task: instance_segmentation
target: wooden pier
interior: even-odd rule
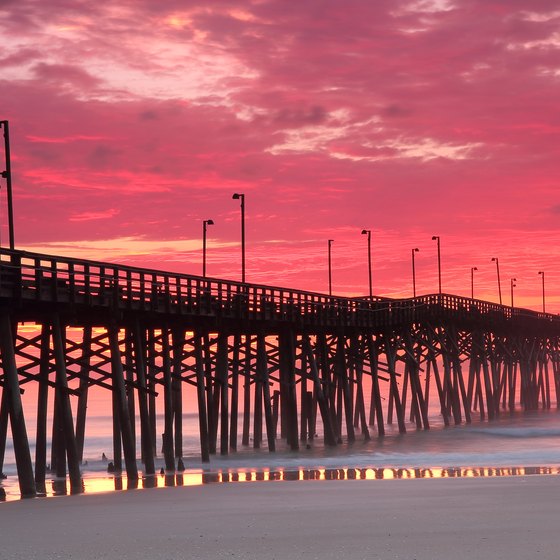
[[[427,430],[430,426],[428,411],[430,394],[437,394],[437,404],[446,425],[471,422],[472,418],[492,419],[521,405],[526,410],[557,407],[560,381],[560,317],[446,294],[428,295],[410,299],[344,298],[302,291],[221,280],[13,250],[0,250],[0,389],[0,473],[3,463],[9,421],[22,496],[44,495],[47,463],[59,477],[68,475],[73,492],[80,492],[88,391],[93,386],[107,389],[113,418],[114,470],[125,469],[129,481],[139,478],[138,464],[144,476],[154,474],[156,449],[156,401],[164,413],[163,453],[166,471],[174,471],[183,454],[183,383],[196,389],[201,458],[206,463],[215,452],[226,456],[242,445],[265,446],[273,453],[281,438],[293,451],[320,432],[328,447],[360,438],[383,437],[388,424],[395,424],[403,434],[410,425]],[[37,385],[37,421],[34,459],[31,455],[21,396],[29,382]],[[49,397],[55,403],[52,426],[46,425]],[[137,415],[140,419],[140,435],[135,433]]]

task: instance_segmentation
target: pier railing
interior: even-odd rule
[[[101,262],[2,249],[0,253],[0,301],[4,304],[28,308],[34,304],[56,304],[62,307],[70,306],[145,313],[288,323],[293,323],[300,326],[341,326],[371,328],[380,328],[423,321],[436,322],[452,318],[457,320],[482,322],[491,327],[517,326],[522,329],[555,328],[560,332],[560,316],[446,294],[435,294],[406,299],[370,298],[346,298],[305,291],[153,270]]]

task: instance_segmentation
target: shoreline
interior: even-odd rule
[[[329,559],[396,558],[423,560],[445,559],[464,560],[479,557],[494,559],[523,560],[535,556],[541,559],[557,558],[557,522],[560,506],[556,496],[559,482],[552,476],[524,476],[513,477],[430,479],[412,479],[405,482],[386,480],[384,484],[369,484],[356,481],[318,481],[316,485],[287,481],[283,484],[213,484],[162,489],[158,491],[78,495],[62,500],[18,500],[0,507],[0,519],[3,527],[2,556],[14,560],[26,558],[97,560],[103,558],[135,559],[208,558],[280,559],[313,558]]]

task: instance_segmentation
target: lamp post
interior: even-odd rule
[[[513,310],[514,304],[514,287],[516,287],[515,281],[516,283],[516,278],[512,278],[510,279],[511,289],[511,307]]]
[[[502,304],[502,298],[501,285],[500,278],[499,261],[498,257],[493,257],[491,260],[496,262],[497,276],[498,287],[499,295],[499,302],[501,306]]]
[[[545,313],[545,272],[543,271],[539,271],[538,274],[541,275],[542,279],[542,305],[543,313]]]
[[[413,292],[413,296],[415,299],[416,295],[416,283],[415,262],[415,252],[419,252],[419,248],[414,248],[411,250],[412,264],[412,274]]]
[[[212,219],[207,219],[209,220],[203,220],[203,277],[206,277],[206,258],[207,238],[207,226],[211,225],[215,225]]]
[[[3,128],[5,152],[5,170],[1,172],[1,177],[6,179],[7,185],[8,224],[9,230],[9,244],[10,250],[15,250],[14,231],[13,209],[12,190],[12,183],[11,164],[10,149],[9,128],[9,124],[7,120],[2,120],[0,123],[0,128]]]
[[[471,299],[474,299],[474,271],[478,271],[478,268],[476,267],[471,267]]]
[[[369,295],[371,299],[373,297],[372,282],[372,271],[371,248],[371,230],[363,229],[360,234],[367,235],[368,253],[368,263],[369,285]]]
[[[438,274],[439,294],[443,293],[442,292],[441,273],[441,261],[440,240],[440,236],[434,236],[436,235],[432,236],[432,240],[433,240],[437,241],[438,263]]]
[[[332,263],[331,256],[332,248],[332,244],[334,240],[330,239],[328,241],[328,280],[329,292],[329,296],[332,296]]]
[[[246,271],[245,260],[245,195],[241,193],[234,193],[231,199],[240,200],[241,216],[241,234],[242,256],[242,283],[245,283],[245,275]]]

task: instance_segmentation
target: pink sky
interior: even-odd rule
[[[321,291],[327,291],[327,239],[333,239],[333,292],[340,294],[367,294],[367,244],[361,228],[372,229],[374,293],[394,297],[411,295],[410,249],[417,246],[417,292],[437,292],[436,234],[442,237],[443,291],[470,295],[470,266],[477,266],[475,296],[497,300],[494,255],[500,259],[504,299],[509,304],[509,278],[517,277],[516,302],[539,310],[541,301],[539,269],[546,271],[548,311],[560,312],[559,218],[560,214],[560,7],[557,0],[435,0],[213,1],[131,1],[7,0],[0,7],[0,119],[10,120],[16,221],[16,245],[20,248],[200,274],[202,219],[212,218],[217,224],[209,228],[208,275],[240,279],[239,203],[230,198],[235,191],[247,195],[247,281]],[[4,204],[1,213],[3,247],[7,241]]]

